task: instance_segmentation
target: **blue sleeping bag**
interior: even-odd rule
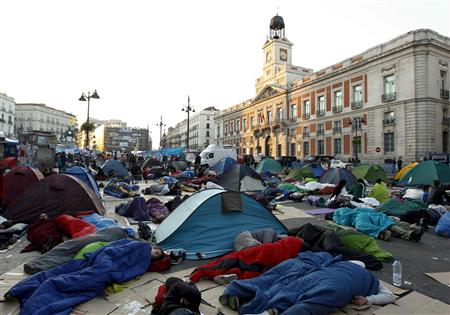
[[[151,264],[151,245],[145,242],[135,241],[128,239],[123,239],[111,243],[107,246],[103,247],[88,255],[85,260],[73,259],[66,263],[52,269],[40,272],[22,281],[9,290],[5,295],[19,299],[21,305],[20,314],[49,315],[47,314],[69,315],[73,307],[97,296],[105,290],[106,286],[114,282],[121,283],[128,281],[146,272]]]
[[[353,209],[345,207],[336,209],[333,215],[333,221],[340,225],[346,225],[355,227],[359,231],[375,238],[377,238],[380,232],[386,229],[396,223],[386,215],[386,214],[374,211],[373,209],[367,208],[357,208]]]
[[[369,296],[378,293],[379,281],[368,271],[354,263],[343,261],[341,255],[334,258],[328,253],[324,252],[301,252],[297,258],[286,260],[258,277],[253,279],[232,281],[226,288],[223,294],[236,296],[244,300],[251,300],[240,308],[240,314],[260,313],[271,308],[276,309],[279,314],[304,315],[316,315],[329,314],[346,305],[356,296]]]
[[[121,226],[114,220],[113,219],[104,217],[96,213],[92,213],[94,214],[80,217],[84,220],[94,225],[96,228],[98,230],[106,228],[115,227],[117,226],[123,229],[127,233],[128,237],[133,238],[135,237],[135,231],[130,227]]]
[[[442,215],[437,224],[434,231],[439,235],[449,238],[450,238],[450,212],[448,212],[443,215]]]

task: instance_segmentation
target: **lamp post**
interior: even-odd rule
[[[162,130],[163,126],[167,126],[163,123],[162,116],[161,114],[160,122],[155,125],[160,127],[160,150],[162,147]]]
[[[89,91],[86,96],[84,92],[82,94],[80,98],[79,97],[79,101],[87,101],[88,103],[87,116],[86,135],[86,148],[90,147],[89,146],[89,131],[90,127],[89,120],[90,100],[92,98],[96,99],[100,99],[100,98],[96,90],[95,89],[91,96],[91,92]]]
[[[182,110],[187,112],[187,131],[186,150],[189,150],[189,122],[190,112],[195,112],[195,110],[190,104],[190,96],[188,96],[188,105],[183,107]]]
[[[364,118],[362,117],[355,117],[350,120],[349,123],[355,131],[355,138],[358,138],[358,129],[362,128],[361,127],[361,124],[366,122]],[[353,149],[355,157],[355,167],[358,163],[358,151],[357,142],[356,144],[357,139],[355,139],[352,141],[353,145]]]

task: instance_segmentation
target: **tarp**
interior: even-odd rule
[[[439,180],[442,185],[446,185],[450,184],[450,166],[440,162],[429,160],[430,161],[425,161],[416,166],[404,175],[402,179],[398,182],[400,185],[411,186],[424,185],[422,184],[433,185],[433,180]]]
[[[376,211],[385,213],[386,215],[399,217],[408,213],[412,212],[416,212],[422,209],[426,209],[427,205],[420,200],[412,200],[408,199],[402,200],[397,199],[393,198],[395,199],[390,199],[384,202],[376,208]]]
[[[417,162],[415,161],[410,163],[405,166],[399,171],[398,172],[393,179],[394,180],[398,180],[402,179],[404,175],[405,175],[413,168],[420,163]]]
[[[102,168],[103,172],[106,176],[111,177],[110,174],[115,174],[113,175],[119,177],[123,178],[127,177],[129,174],[127,170],[123,164],[118,161],[114,159],[109,159],[103,164]]]
[[[346,186],[347,191],[349,190],[351,186],[355,183],[357,179],[356,178],[351,172],[346,169],[338,168],[331,168],[323,174],[320,179],[320,183],[328,183],[336,185],[341,181],[339,180],[345,180],[347,181]]]
[[[79,179],[84,182],[87,186],[91,188],[96,195],[100,198],[100,194],[98,185],[94,177],[90,172],[88,169],[81,167],[77,166],[73,166],[65,171],[66,174],[73,176]]]
[[[256,168],[256,172],[259,173],[269,172],[277,174],[281,173],[283,168],[282,168],[281,164],[273,159],[269,158],[266,158],[259,163],[258,164]]]
[[[238,163],[237,162],[235,159],[229,157],[225,157],[221,159],[215,164],[214,169],[217,175],[219,175],[227,172],[230,168],[232,166]]]
[[[381,179],[383,182],[387,182],[387,177],[385,172],[383,168],[378,165],[374,164],[372,165],[359,165],[352,170],[352,172],[355,176],[355,177],[359,179],[359,178],[364,179],[373,184],[375,183],[377,179]]]
[[[14,201],[2,215],[9,220],[14,220],[27,223],[35,221],[42,213],[46,213],[49,219],[53,219],[59,215],[64,214],[75,216],[80,212],[96,212],[103,215],[105,210],[100,200],[86,184],[78,179],[72,176],[64,174],[56,174],[43,179],[26,189],[19,198]]]
[[[233,238],[243,230],[253,231],[272,227],[279,234],[284,234],[288,231],[275,216],[254,199],[242,193],[229,192],[218,189],[207,189],[191,196],[181,204],[159,225],[154,234],[156,242],[166,250],[182,248],[186,251],[186,259],[212,258],[223,255],[233,250]]]
[[[224,174],[219,175],[218,179],[217,184],[227,190],[238,191],[244,192],[245,191],[256,191],[263,190],[264,186],[259,178],[259,175],[252,169],[244,165],[239,164],[235,164],[230,167]]]
[[[22,166],[16,166],[7,173],[4,177],[3,208],[7,208],[25,191],[28,187],[33,185],[45,177],[41,173],[38,169]]]

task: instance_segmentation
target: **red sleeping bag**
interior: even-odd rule
[[[69,215],[61,215],[54,219],[57,225],[63,232],[67,236],[71,238],[76,238],[88,235],[94,233],[96,230],[95,226],[90,223],[80,219],[74,217]]]
[[[192,273],[190,277],[191,281],[196,282],[204,278],[212,280],[215,276],[229,274],[237,274],[238,279],[244,279],[255,278],[270,268],[288,259],[295,258],[298,254],[303,244],[303,240],[297,237],[286,237],[278,241],[271,243],[264,243],[260,245],[249,247],[236,252],[230,253],[208,264],[196,268]]]

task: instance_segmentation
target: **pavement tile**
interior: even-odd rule
[[[0,314],[5,315],[15,315],[19,313],[20,306],[18,302],[16,301],[9,301],[7,302],[0,302]]]
[[[238,313],[232,310],[227,306],[223,306],[219,301],[219,297],[223,292],[225,288],[224,286],[218,286],[210,289],[202,292],[202,299],[204,300],[214,307],[221,311],[223,314],[228,315],[234,315],[238,314]]]
[[[165,282],[166,278],[163,274],[155,272],[147,272],[140,276],[138,280],[134,282],[130,283],[126,285],[129,289],[135,289],[148,283],[155,280],[160,280],[161,282]]]
[[[144,298],[150,303],[154,303],[155,301],[155,297],[157,293],[158,289],[161,285],[164,285],[164,282],[158,280],[154,280],[140,287],[133,289],[137,294]]]
[[[87,314],[98,314],[100,313],[107,314],[113,311],[118,308],[118,306],[104,298],[102,298],[97,297],[93,299],[81,304],[77,306],[76,305],[76,309],[83,312]]]

